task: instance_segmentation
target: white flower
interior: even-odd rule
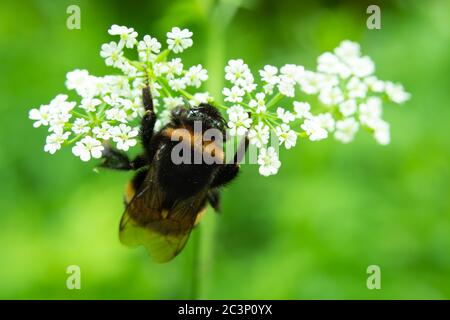
[[[126,111],[131,109],[132,101],[128,99],[126,99],[119,97],[118,99],[118,103],[119,107],[123,108]]]
[[[241,59],[229,60],[225,70],[225,79],[231,83],[228,88],[223,88],[224,100],[234,105],[227,110],[229,133],[239,136],[247,135],[251,144],[261,151],[258,157],[261,175],[275,174],[280,166],[277,149],[268,147],[272,127],[281,144],[289,149],[296,145],[297,135],[305,135],[312,141],[325,139],[333,132],[336,139],[346,143],[351,142],[361,126],[371,132],[379,144],[390,143],[390,125],[382,119],[382,98],[386,96],[395,103],[403,103],[411,97],[400,84],[380,80],[374,75],[375,65],[370,57],[361,55],[359,44],[345,39],[331,52],[327,52],[318,57],[316,71],[305,71],[303,67],[295,64],[286,64],[279,68],[267,64],[259,72],[262,87],[258,87],[249,66]],[[170,120],[172,110],[178,106],[197,106],[202,103],[213,103],[208,92],[183,92],[187,86],[198,88],[208,79],[208,72],[199,64],[185,70],[181,59],[177,58],[167,61],[166,54],[170,49],[173,53],[182,52],[193,44],[191,31],[174,27],[167,35],[168,49],[161,56],[161,42],[147,34],[138,43],[136,30],[124,26],[112,25],[108,33],[120,36],[120,40],[103,44],[100,53],[106,64],[118,68],[121,74],[98,77],[89,74],[87,70],[77,69],[67,73],[66,86],[80,96],[79,108],[84,110],[90,117],[79,115],[74,109],[78,103],[68,101],[68,95],[58,95],[48,104],[30,110],[28,115],[34,127],[49,126],[44,150],[52,154],[59,150],[72,133],[78,135],[75,140],[81,139],[72,149],[73,153],[84,161],[101,156],[101,141],[113,140],[119,149],[126,151],[137,144],[138,130],[127,125],[137,121],[145,112],[142,101],[142,89],[149,84],[158,120],[155,126],[156,131]],[[316,95],[321,104],[329,107],[326,113],[312,115],[310,103],[293,101],[293,110],[288,111],[281,107],[276,109],[276,116],[267,113],[268,100],[271,106],[284,97],[295,98],[297,84],[302,92]],[[139,58],[136,64],[124,56],[124,48],[134,48],[136,44]],[[189,96],[189,101],[180,97],[172,97],[167,90],[180,92]],[[301,133],[289,124],[296,119],[301,119]],[[145,65],[151,69],[148,74],[138,65]],[[255,123],[250,116],[250,111],[255,117]],[[69,122],[72,116],[76,118],[73,122]]]
[[[197,88],[199,88],[200,87],[202,82],[207,80],[208,78],[207,70],[202,67],[202,65],[198,64],[200,65],[190,67],[188,71],[186,73],[184,77],[185,81],[188,86],[193,86]]]
[[[52,99],[49,105],[51,109],[54,109],[56,113],[57,112],[65,113],[69,112],[75,107],[76,103],[67,101],[68,96],[65,94],[59,94],[54,98]]]
[[[367,89],[367,85],[356,77],[352,77],[347,84],[346,87],[348,91],[348,96],[351,98],[364,98],[366,95]]]
[[[278,118],[281,119],[284,123],[288,123],[295,120],[295,115],[281,107],[278,107],[276,111],[277,113]]]
[[[382,103],[380,98],[376,97],[371,97],[364,103],[360,104],[359,109],[359,119],[362,124],[365,124],[369,126],[371,122],[380,118],[382,114]]]
[[[91,97],[102,94],[104,89],[104,84],[102,83],[103,79],[98,77],[93,76],[89,76],[83,86],[79,88],[76,90],[79,95],[83,97]]]
[[[234,119],[237,119],[237,115],[241,113],[246,113],[243,107],[239,105],[234,105],[230,107],[229,107],[226,111],[230,119],[234,121]]]
[[[138,69],[130,64],[128,61],[124,60],[122,62],[118,67],[124,74],[130,77],[133,77],[137,75],[138,71]]]
[[[339,78],[335,75],[331,74],[321,74],[319,73],[315,76],[317,76],[317,79],[320,90],[328,89],[332,89],[334,87],[339,87],[340,82]]]
[[[81,103],[80,107],[85,110],[89,112],[95,112],[97,106],[103,102],[99,99],[93,98],[83,98],[81,102]]]
[[[249,106],[252,108],[256,109],[256,112],[257,114],[266,112],[266,105],[264,100],[265,98],[265,94],[263,93],[258,93],[255,95],[256,99],[252,99],[249,103]]]
[[[305,102],[300,102],[294,101],[294,103],[293,104],[296,115],[295,116],[300,119],[303,118],[307,118],[311,117],[311,115],[310,111],[311,107],[309,103]]]
[[[85,70],[81,70],[77,69],[67,73],[66,78],[66,87],[71,90],[75,90],[80,96],[85,97],[91,97],[97,95],[101,93],[102,79],[94,76],[89,75],[89,73]]]
[[[212,101],[213,100],[212,97],[211,98],[208,92],[201,93],[199,92],[197,93],[195,93],[191,100],[189,102],[191,106],[197,106],[203,103],[208,103]]]
[[[105,81],[106,76],[102,77],[100,77],[90,76],[88,80],[89,85],[89,89],[85,89],[85,94],[81,96],[86,97],[91,97],[99,95],[103,95],[109,93],[110,88],[109,87]]]
[[[128,97],[132,95],[132,93],[131,88],[127,77],[119,76],[106,76],[104,80],[105,84],[108,86],[108,90],[112,100],[117,100],[117,96]],[[106,98],[104,94],[102,97],[104,101],[111,105],[115,105],[106,101]]]
[[[317,70],[320,72],[328,74],[332,74],[341,75],[344,79],[345,77],[350,75],[350,71],[347,67],[347,66],[342,63],[338,57],[333,54],[329,52],[324,53],[318,57],[317,62]]]
[[[182,29],[175,27],[170,30],[172,31],[167,33],[167,42],[169,50],[171,50],[175,53],[179,53],[192,46],[193,42],[191,38],[193,33],[187,29],[180,30]]]
[[[110,139],[111,135],[110,133],[111,125],[105,122],[104,121],[101,125],[101,127],[94,127],[92,131],[96,138],[106,140]]]
[[[109,66],[113,66],[117,67],[122,65],[123,61],[123,53],[117,43],[113,41],[109,42],[111,43],[106,43],[101,46],[100,56],[105,59],[105,64]]]
[[[250,129],[247,136],[248,136],[249,142],[254,145],[258,148],[261,148],[267,144],[269,139],[269,127],[262,122],[259,122],[256,126]]]
[[[336,130],[334,134],[334,137],[338,140],[344,143],[348,143],[352,141],[354,138],[355,134],[358,130],[359,129],[359,125],[357,121],[353,118],[346,118],[348,119],[341,120],[336,122]]]
[[[258,160],[258,164],[260,165],[259,169],[259,173],[264,176],[266,176],[273,175],[277,173],[281,165],[281,163],[279,160],[278,155],[273,147],[269,147],[268,149],[263,148],[259,150]]]
[[[82,87],[89,76],[89,74],[87,70],[74,69],[76,70],[71,71],[66,74],[66,86],[69,90],[73,90],[79,88],[81,85]]]
[[[170,110],[175,108],[184,104],[183,98],[179,97],[166,97],[162,99],[164,100],[163,101],[165,108]]]
[[[253,84],[253,77],[247,64],[246,65],[242,59],[235,60],[229,60],[227,65],[225,68],[225,79],[238,86],[242,87],[247,85],[249,81]]]
[[[272,95],[273,93],[274,85],[269,84],[265,84],[264,86],[263,84],[263,90],[265,94]]]
[[[318,141],[324,139],[328,137],[328,132],[322,127],[320,121],[315,117],[311,117],[313,118],[308,119],[307,118],[301,126],[301,127],[306,133],[311,141]]]
[[[113,24],[107,32],[111,35],[119,35],[121,44],[126,46],[128,48],[133,48],[137,41],[136,39],[138,35],[138,33],[134,31],[134,29],[133,28],[129,28],[125,26],[119,26],[115,24],[114,25]]]
[[[156,38],[152,38],[151,36],[147,35],[146,34],[141,42],[140,40],[137,47],[138,49],[139,58],[143,61],[152,60],[155,56],[154,54],[160,53],[161,45]]]
[[[343,40],[338,47],[334,49],[334,51],[335,55],[344,61],[350,61],[355,58],[360,56],[360,47],[358,43],[347,40]]]
[[[76,134],[82,134],[86,133],[90,131],[89,122],[86,120],[82,118],[76,118],[72,126],[72,131]]]
[[[228,126],[230,129],[230,135],[234,136],[235,135],[239,136],[243,136],[248,130],[252,122],[252,120],[242,107],[237,105],[233,105],[235,106],[229,107],[227,111],[229,118]]]
[[[375,70],[375,66],[374,63],[370,57],[366,56],[362,57],[360,57],[352,59],[349,62],[349,66],[353,74],[361,78],[363,78],[369,76],[373,74]]]
[[[103,149],[105,148],[101,145],[101,142],[89,136],[87,136],[77,143],[76,141],[76,145],[72,148],[72,153],[76,156],[81,157],[79,158],[83,161],[88,161],[92,158],[101,158]]]
[[[241,88],[245,91],[249,93],[255,90],[256,88],[256,84],[254,83],[254,79],[252,74],[249,73],[244,82],[241,84]]]
[[[304,72],[304,68],[305,67],[292,64],[287,64],[282,67],[281,66],[280,72],[281,76],[280,77],[281,81],[289,81],[293,82],[298,83],[301,77],[303,76]]]
[[[244,96],[245,92],[244,90],[237,86],[233,86],[231,89],[227,88],[224,88],[222,92],[225,97],[226,97],[225,100],[226,101],[234,103],[238,103],[242,102],[243,98],[242,97]]]
[[[387,82],[386,85],[385,91],[388,96],[389,99],[394,102],[400,104],[410,99],[410,94],[406,92],[401,84],[396,84],[391,82]]]
[[[265,84],[263,86],[264,92],[268,94],[272,94],[274,86],[278,84],[280,79],[277,75],[278,71],[279,70],[275,67],[270,65],[265,65],[263,70],[259,70],[259,73],[262,80]]]
[[[265,65],[263,69],[259,71],[262,81],[266,82],[268,84],[272,85],[276,85],[279,81],[279,77],[277,76],[278,70],[276,67],[269,65]]]
[[[294,97],[295,93],[295,82],[290,78],[286,76],[282,75],[281,77],[280,75],[280,80],[278,84],[278,89],[280,92],[282,94],[288,97]]]
[[[110,94],[112,95],[107,95],[103,97],[103,101],[107,104],[114,107],[119,107],[120,105],[120,97],[118,94],[114,93]]]
[[[183,78],[180,78],[176,79],[170,79],[168,83],[171,88],[175,91],[179,91],[185,89],[186,87],[185,79]]]
[[[320,92],[319,99],[322,103],[328,106],[336,105],[342,102],[344,98],[341,89],[337,87],[332,87],[330,88],[325,88]]]
[[[169,70],[168,64],[164,62],[158,62],[153,64],[153,69],[154,73],[156,76],[160,76],[168,72]],[[172,78],[173,78],[173,75],[171,73],[168,77],[169,79]],[[182,64],[181,66],[181,70],[183,68]]]
[[[114,107],[105,111],[106,118],[109,120],[113,120],[125,123],[127,122],[127,115],[125,111],[124,110],[117,107]]]
[[[49,121],[50,126],[48,131],[53,132],[61,131],[72,116],[72,114],[68,113],[59,113],[55,112],[52,116],[50,122]]]
[[[58,94],[56,97],[51,100],[49,106],[57,112],[62,113],[67,113],[71,111],[76,105],[76,103],[74,102],[67,101],[68,96],[65,94]]]
[[[123,107],[124,107],[126,111],[131,111],[130,118],[131,120],[144,115],[145,111],[144,107],[143,106],[142,99],[139,95],[132,100],[130,100],[122,99],[123,103]],[[154,106],[156,105],[154,102]]]
[[[371,91],[379,93],[384,91],[385,89],[385,83],[374,76],[370,76],[363,79],[365,83]]]
[[[333,131],[335,126],[335,121],[331,114],[329,113],[323,113],[319,114],[315,117],[319,122],[322,128],[326,129],[328,131]]]
[[[166,66],[167,68],[165,72],[166,74],[167,72],[167,79],[172,79],[176,76],[174,75],[179,75],[182,73],[183,69],[183,64],[181,59],[179,58],[175,58],[168,62]]]
[[[328,73],[336,73],[334,72],[330,72],[330,70],[334,70],[336,64],[340,63],[339,58],[335,55],[330,52],[324,52],[324,53],[320,55],[317,59],[317,69],[319,72]]]
[[[44,147],[44,151],[53,154],[58,150],[61,149],[61,144],[65,142],[70,135],[70,132],[68,132],[58,131],[53,133],[46,138],[46,143]]]
[[[292,147],[296,145],[297,135],[288,125],[283,123],[281,126],[276,126],[275,131],[276,135],[278,136],[280,145],[284,143],[286,149],[290,149]]]
[[[32,126],[36,128],[42,126],[40,125],[48,126],[50,118],[51,118],[51,111],[49,106],[47,105],[43,105],[38,109],[34,108],[29,111],[29,119],[34,120],[36,120],[35,121]]]
[[[388,123],[381,119],[376,119],[370,123],[370,127],[374,130],[374,136],[377,142],[382,145],[386,145],[390,143],[390,127]]]
[[[136,139],[134,139],[138,134],[139,133],[137,129],[133,129],[130,127],[124,124],[120,124],[119,126],[114,127],[110,129],[111,136],[114,142],[116,142],[118,150],[128,151],[130,147],[134,147],[137,143]]]
[[[150,89],[152,94],[154,98],[156,97],[160,97],[160,90],[162,87],[161,85],[156,82],[152,82],[154,83],[150,83]],[[157,99],[154,99],[154,104],[156,100],[157,102]]]
[[[305,71],[303,75],[299,80],[299,85],[300,83],[301,90],[307,94],[314,94],[318,93],[321,89],[322,88],[322,84],[321,80],[323,77],[323,75],[319,73],[315,73],[311,71]]]
[[[345,117],[347,117],[352,115],[356,112],[357,108],[357,104],[355,100],[356,99],[349,99],[339,104],[339,110],[341,114]]]

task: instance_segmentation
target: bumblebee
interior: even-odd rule
[[[179,106],[172,110],[169,123],[156,132],[154,129],[157,117],[154,111],[152,95],[148,85],[142,91],[142,99],[145,110],[140,126],[140,139],[144,152],[132,160],[124,153],[109,146],[105,146],[101,167],[127,171],[137,171],[125,189],[125,211],[121,219],[119,229],[119,238],[122,243],[129,246],[144,245],[155,262],[167,262],[179,254],[184,247],[194,226],[198,224],[209,203],[218,212],[220,205],[220,189],[238,176],[239,163],[248,146],[247,137],[241,143],[231,162],[226,163],[222,146],[224,141],[200,141],[194,130],[195,123],[201,123],[202,130],[217,129],[225,136],[226,124],[217,108],[209,104],[201,104],[197,107]],[[178,129],[182,129],[190,135],[181,139],[188,142],[192,151],[191,157],[211,151],[222,160],[209,163],[205,161],[176,163],[172,160],[172,152],[180,141],[173,137]]]

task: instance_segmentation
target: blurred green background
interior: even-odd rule
[[[42,1],[2,1],[0,8],[0,299],[67,299],[178,299],[191,297],[194,283],[201,298],[228,299],[333,299],[450,298],[450,125],[450,62],[450,1],[381,1],[382,30],[368,30],[366,8],[373,1],[207,1]],[[102,171],[99,175],[93,172],[94,163],[84,164],[65,150],[52,156],[43,152],[45,129],[32,129],[27,110],[47,102],[64,89],[65,73],[75,68],[85,68],[94,74],[102,75],[110,72],[99,56],[99,46],[110,39],[106,31],[112,23],[134,27],[142,35],[146,33],[162,38],[172,26],[188,27],[194,31],[194,47],[183,55],[186,63],[201,63],[209,69],[211,77],[210,91],[217,92],[222,84],[223,68],[228,59],[242,57],[255,69],[267,64],[297,63],[312,69],[320,52],[333,49],[343,38],[361,42],[363,51],[375,60],[379,78],[402,82],[413,98],[402,107],[387,105],[384,113],[392,128],[392,143],[386,147],[378,146],[370,136],[362,132],[351,145],[343,145],[333,140],[315,143],[302,140],[294,150],[282,153],[282,166],[278,175],[266,178],[259,175],[255,166],[244,165],[240,178],[223,192],[223,211],[221,215],[208,214],[200,228],[196,229],[185,250],[172,263],[160,265],[152,263],[143,249],[129,249],[119,244],[117,230],[122,210],[122,190],[131,174]],[[81,290],[68,290],[65,286],[67,265],[81,266]],[[77,3],[81,9],[81,30],[67,30],[66,7]],[[366,268],[373,264],[380,265],[382,290],[368,290]],[[192,275],[195,243],[200,243],[202,260],[195,279]]]

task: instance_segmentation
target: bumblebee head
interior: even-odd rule
[[[217,129],[224,132],[226,127],[226,123],[222,116],[217,108],[209,104],[203,103],[196,107],[189,107],[187,108],[183,106],[176,107],[172,112],[171,117],[172,122],[175,127],[185,126],[193,127],[195,122],[198,121],[202,123],[203,130],[207,130],[212,128]]]

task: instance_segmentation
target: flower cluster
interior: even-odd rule
[[[171,109],[185,103],[185,99],[192,105],[210,101],[209,94],[200,92],[189,94],[188,88],[194,88],[197,92],[204,81],[208,79],[208,72],[199,64],[186,69],[180,57],[169,59],[170,53],[177,54],[192,46],[192,32],[186,29],[173,28],[167,35],[167,49],[162,50],[162,45],[157,39],[145,34],[139,41],[138,34],[134,29],[123,26],[113,25],[108,31],[110,35],[118,37],[118,41],[112,41],[101,46],[100,56],[104,59],[106,65],[119,69],[122,74],[99,77],[92,75],[86,70],[75,70],[67,73],[66,88],[75,91],[78,96],[78,102],[70,101],[67,95],[61,94],[55,97],[49,104],[30,110],[29,118],[34,121],[34,127],[44,126],[49,129],[44,151],[53,154],[65,145],[72,145],[72,153],[83,161],[88,161],[92,158],[100,158],[106,142],[115,144],[117,149],[126,151],[137,144],[138,129],[137,124],[144,112],[142,101],[142,88],[149,82],[156,110],[159,114],[156,126],[160,127],[168,121]],[[125,57],[125,51],[130,49],[137,50],[138,61]]]
[[[212,103],[227,114],[228,132],[231,136],[248,137],[252,147],[257,149],[257,162],[260,174],[266,176],[276,174],[280,167],[279,146],[290,149],[296,145],[298,137],[316,141],[322,140],[331,136],[344,143],[350,143],[359,129],[364,129],[373,135],[378,143],[384,145],[390,142],[389,124],[382,118],[382,105],[386,100],[401,104],[410,98],[410,94],[405,92],[401,84],[380,80],[374,74],[375,69],[374,62],[367,56],[361,55],[359,44],[346,40],[331,52],[327,52],[318,57],[316,71],[310,71],[299,65],[287,64],[279,68],[267,65],[257,72],[257,79],[247,64],[241,59],[230,60],[225,68],[225,78],[228,84],[222,91],[224,104],[216,103],[208,92],[201,89],[203,84],[208,78],[208,72],[199,64],[186,68],[181,58],[170,56],[181,53],[193,45],[191,31],[175,27],[167,33],[166,48],[154,37],[146,35],[139,39],[136,30],[123,26],[113,25],[107,32],[118,39],[102,45],[100,53],[106,64],[121,71],[118,75],[95,76],[84,70],[77,69],[67,73],[66,87],[76,93],[77,99],[70,101],[68,95],[59,94],[48,104],[30,110],[29,118],[34,121],[34,127],[46,126],[48,130],[44,151],[53,154],[64,146],[71,146],[73,154],[83,161],[101,157],[105,143],[114,143],[117,149],[126,151],[137,145],[138,123],[144,112],[142,101],[142,88],[149,84],[157,116],[156,130],[167,123],[172,109],[180,105],[196,106],[201,103]],[[132,49],[137,51],[137,59],[130,59],[124,54]]]
[[[259,152],[258,161],[261,175],[276,174],[281,165],[271,137],[275,136],[279,145],[289,149],[295,146],[298,138],[307,138],[311,141],[319,141],[331,136],[344,143],[350,143],[361,128],[371,133],[379,144],[385,145],[390,142],[389,124],[382,117],[382,101],[391,101],[400,105],[410,98],[410,94],[405,92],[402,85],[378,79],[374,74],[375,66],[370,57],[361,55],[360,48],[357,43],[345,40],[332,52],[327,52],[318,57],[316,71],[305,70],[303,66],[287,64],[279,68],[267,64],[259,71],[260,83],[256,84],[252,72],[242,59],[230,60],[225,68],[225,78],[232,85],[223,89],[224,99],[227,105],[228,123],[230,134],[241,136],[246,135]],[[315,96],[314,104],[306,101],[311,99],[307,96]]]

